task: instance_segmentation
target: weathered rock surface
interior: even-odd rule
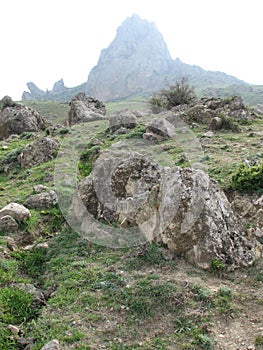
[[[76,124],[81,123],[91,122],[92,121],[105,119],[106,110],[104,104],[100,101],[92,97],[88,96],[84,93],[80,93],[72,99],[70,103],[69,120],[69,126]]]
[[[20,204],[16,203],[10,203],[0,210],[0,218],[2,218],[7,215],[10,216],[17,221],[25,221],[30,218],[31,215],[29,210],[27,208]]]
[[[172,138],[175,134],[175,130],[174,125],[164,118],[159,118],[157,117],[147,124],[144,136],[142,136],[146,139],[150,140],[156,138],[156,140],[160,141],[166,138]]]
[[[39,165],[48,161],[54,158],[59,147],[59,141],[53,138],[48,137],[44,137],[39,139],[26,146],[20,155],[19,154],[18,160],[22,168],[26,168],[31,167],[35,165]]]
[[[49,208],[57,204],[58,203],[58,199],[56,194],[55,191],[51,190],[50,191],[42,192],[35,194],[29,196],[24,203],[25,206],[29,208]]]
[[[8,137],[13,134],[21,134],[24,132],[36,132],[45,129],[49,124],[39,113],[34,110],[19,103],[14,103],[9,97],[9,100],[6,99],[0,112],[0,139],[4,139]]]
[[[134,128],[137,124],[138,126],[138,120],[135,114],[129,111],[124,111],[114,115],[110,116],[109,121],[109,125],[111,132],[115,132],[121,128],[130,129]]]
[[[106,170],[112,160],[110,154],[105,153],[97,164],[97,169],[79,185],[79,195],[87,209],[96,219],[112,223],[121,222],[122,227],[133,227],[137,225],[142,234],[149,240],[154,238],[166,244],[175,254],[184,256],[193,263],[205,268],[209,267],[212,259],[219,259],[231,268],[251,265],[256,258],[255,247],[256,241],[245,236],[237,218],[232,210],[229,202],[218,184],[212,180],[203,171],[186,168],[165,169],[152,162],[144,156],[135,153],[119,164],[111,172],[111,180],[108,179],[109,172]],[[119,206],[118,201],[127,200],[126,209],[122,210],[125,206]]]

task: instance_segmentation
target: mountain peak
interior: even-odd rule
[[[148,21],[135,14],[125,19],[118,29],[115,37],[111,44],[107,48],[102,51],[97,65],[92,70],[89,75],[88,82],[88,93],[100,99],[107,100],[126,97],[138,91],[138,86],[141,91],[149,90],[155,83],[158,83],[159,76],[164,74],[164,72],[168,72],[169,66],[172,60],[169,52],[162,35],[158,30],[155,24]]]

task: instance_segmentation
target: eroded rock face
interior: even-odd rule
[[[48,137],[45,137],[38,139],[25,147],[18,157],[18,160],[22,168],[26,168],[31,167],[35,165],[39,165],[48,161],[54,158],[59,147],[59,141],[53,138]]]
[[[88,96],[84,93],[80,93],[72,99],[70,103],[69,120],[69,125],[71,126],[75,124],[88,122],[105,119],[106,109],[104,103],[92,97]]]
[[[204,268],[208,268],[214,259],[219,259],[231,268],[251,265],[256,258],[255,247],[255,240],[245,236],[237,218],[232,210],[229,202],[218,184],[202,171],[188,168],[178,168],[170,169],[161,167],[140,154],[134,153],[125,160],[118,163],[111,173],[107,169],[110,165],[110,153],[105,152],[92,173],[80,184],[79,195],[87,209],[96,219],[112,223],[120,222],[122,227],[132,227],[137,226],[143,235],[149,240],[155,239],[166,244],[168,248],[178,255],[184,256],[193,263]]]
[[[10,98],[10,101],[4,104],[2,109],[0,112],[0,139],[4,139],[8,137],[13,134],[21,134],[24,132],[37,132],[45,129],[49,124],[39,113],[34,110],[19,103],[15,103]]]

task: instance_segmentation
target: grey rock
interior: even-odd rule
[[[48,187],[41,184],[37,185],[36,184],[33,188],[33,190],[35,193],[39,193],[44,192],[48,190]]]
[[[38,139],[25,147],[18,157],[18,160],[22,168],[27,168],[31,167],[35,165],[39,165],[48,161],[54,158],[59,147],[59,141],[53,138],[49,137],[45,137]]]
[[[51,190],[50,191],[37,193],[30,196],[27,199],[23,204],[29,208],[49,208],[57,204],[58,203],[58,199],[56,194],[55,191]]]
[[[131,129],[137,126],[138,124],[138,120],[136,116],[132,112],[126,111],[128,112],[120,112],[119,114],[110,116],[109,121],[109,125],[111,132],[115,132],[119,129],[122,128]]]
[[[88,96],[84,93],[80,93],[74,97],[69,103],[70,107],[69,116],[69,125],[71,126],[75,124],[81,123],[85,123],[93,121],[105,119],[106,109],[104,103],[92,97]]]
[[[10,203],[0,210],[0,218],[2,218],[5,216],[10,216],[17,221],[25,221],[30,218],[31,215],[29,210],[24,206],[17,203]]]
[[[175,169],[163,168],[138,152],[130,155],[109,172],[106,167],[113,168],[111,152],[105,152],[98,160],[95,168],[88,178],[83,180],[79,187],[79,196],[87,209],[96,219],[112,223],[120,222],[122,227],[138,227],[147,240],[157,239],[165,244],[176,255],[182,255],[194,264],[207,269],[213,259],[218,259],[226,264],[231,269],[242,266],[250,266],[256,260],[256,240],[245,235],[238,219],[234,213],[229,202],[217,182],[211,179],[201,170],[174,167]],[[126,201],[121,209],[117,204],[116,200]],[[78,208],[76,207],[75,211],[78,216]]]
[[[146,129],[146,133],[150,133],[154,135],[157,135],[161,137],[160,139],[169,138],[173,138],[171,137],[175,136],[175,130],[174,125],[164,118],[158,118],[158,117],[154,119],[149,123],[147,124]]]
[[[24,132],[37,132],[45,129],[50,123],[45,120],[39,113],[32,109],[19,103],[11,102],[6,103],[0,112],[0,139],[4,139],[8,137],[13,134],[21,134]]]
[[[0,218],[0,232],[8,232],[6,233],[15,232],[18,230],[18,224],[13,217],[9,215],[6,215]]]

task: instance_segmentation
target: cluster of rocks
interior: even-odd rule
[[[171,110],[176,115],[186,122],[190,123],[194,122],[206,124],[210,127],[212,131],[219,130],[224,128],[224,121],[227,117],[237,121],[248,121],[254,118],[258,115],[255,110],[249,110],[244,103],[240,96],[234,96],[227,98],[203,98],[193,105],[186,105],[175,107]]]

